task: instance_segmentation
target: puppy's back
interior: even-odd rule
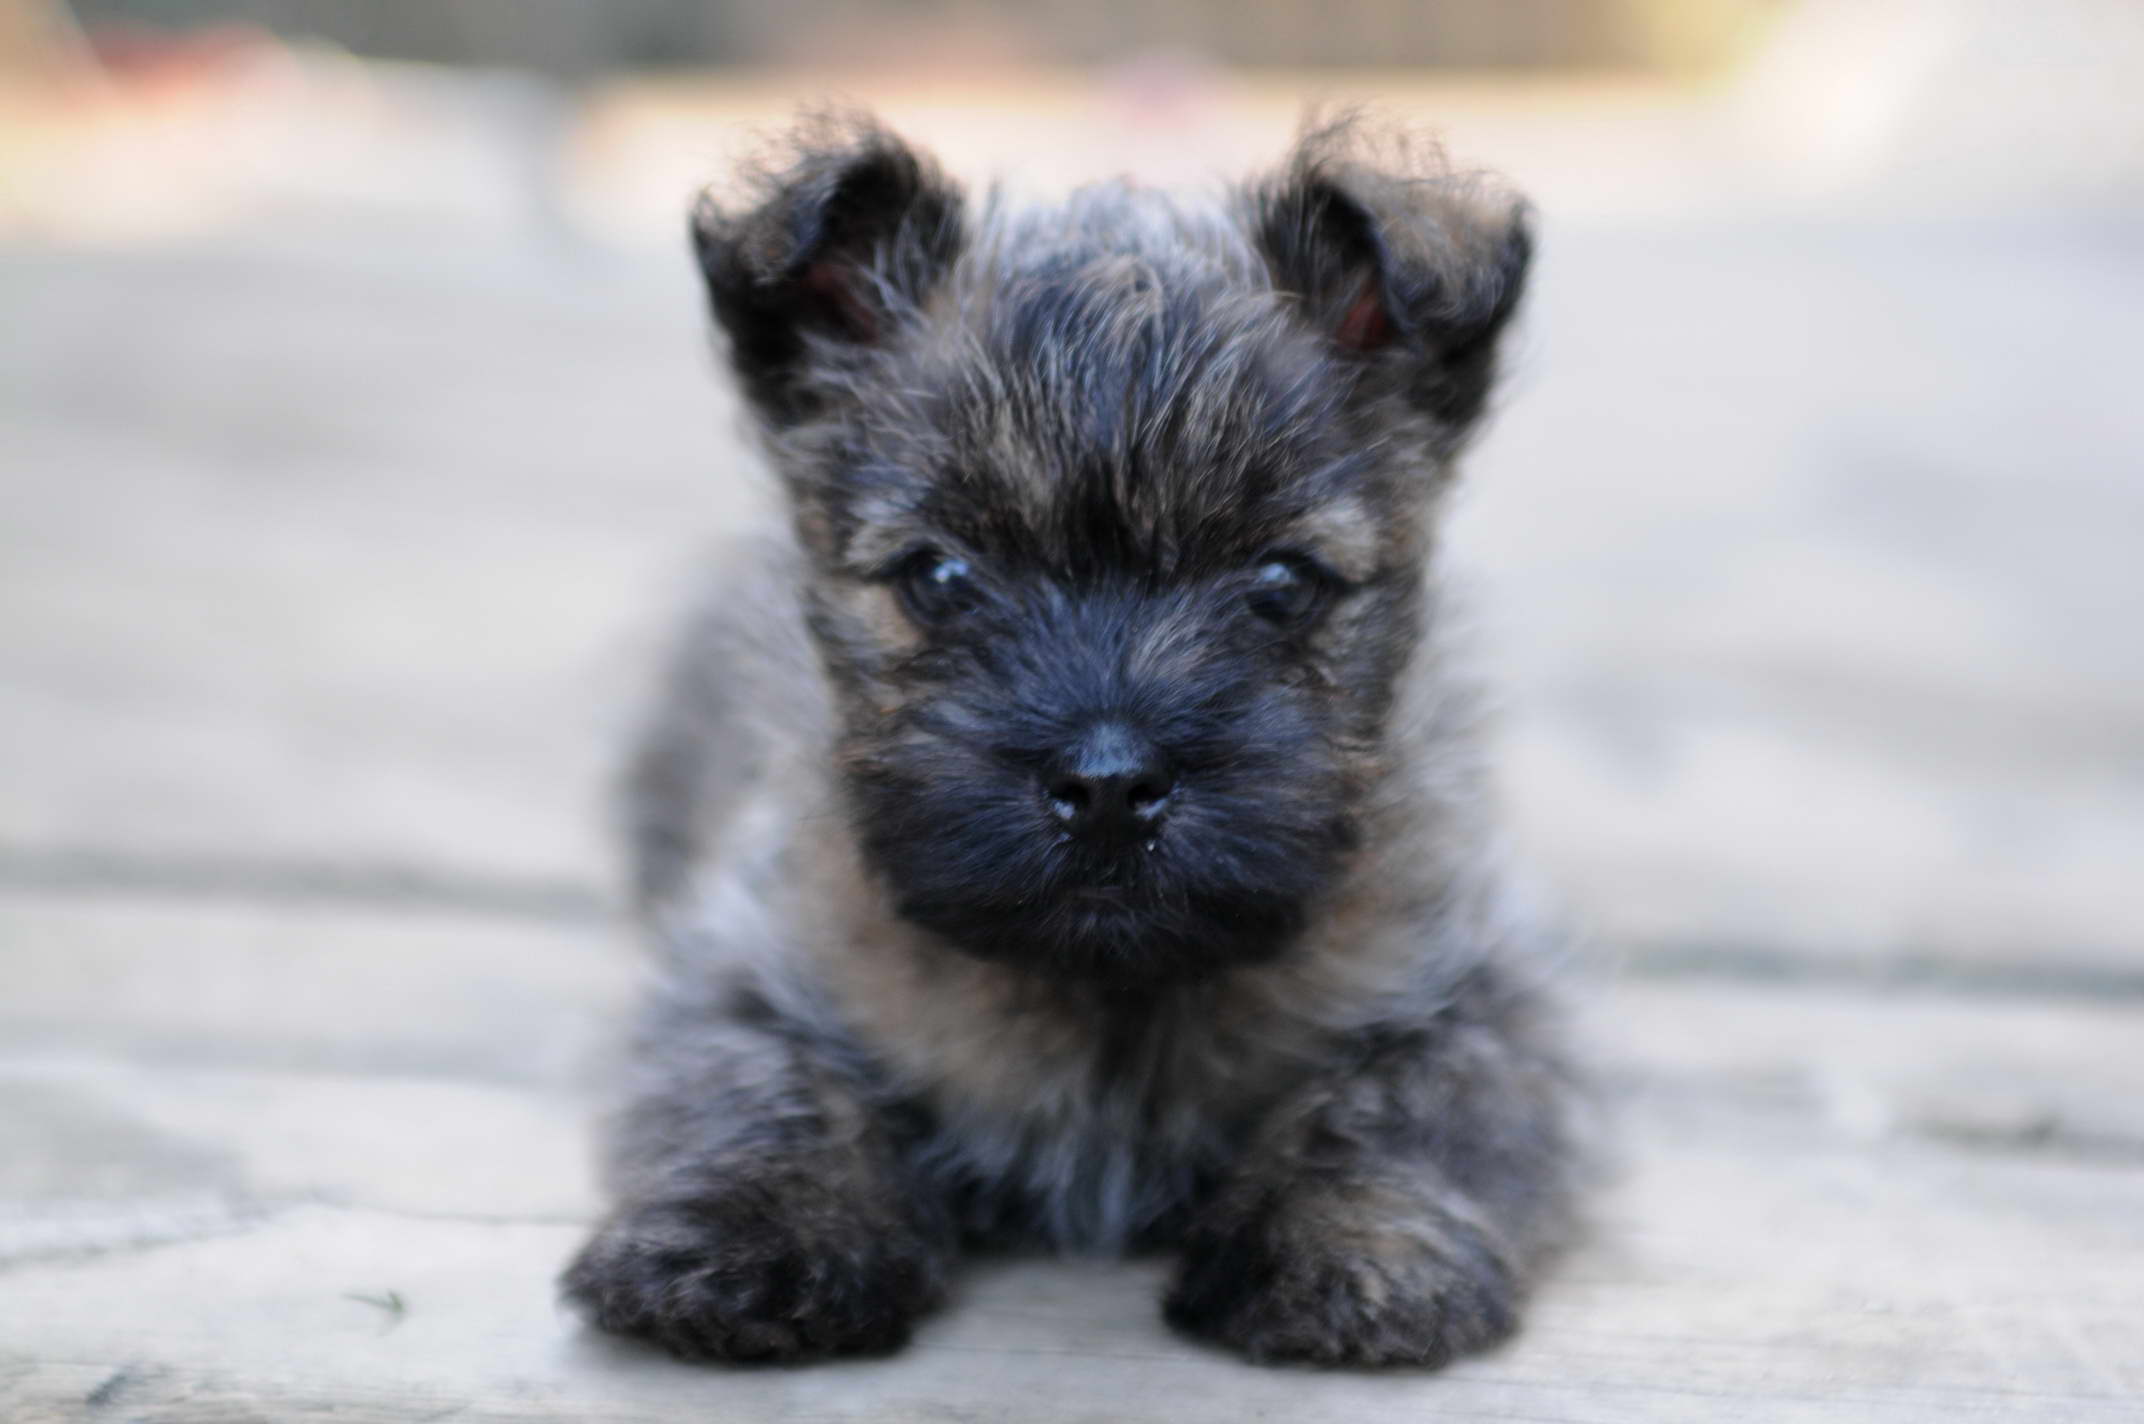
[[[674,904],[707,861],[718,855],[723,833],[752,790],[785,773],[800,772],[825,751],[828,722],[825,688],[805,633],[795,548],[787,536],[766,530],[729,536],[710,557],[706,581],[671,651],[668,665],[627,764],[620,795],[635,906],[646,916]]]

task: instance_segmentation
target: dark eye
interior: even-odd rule
[[[979,590],[967,562],[960,557],[926,549],[910,557],[900,567],[895,578],[904,604],[915,621],[928,626],[944,623],[973,610],[980,601]]]
[[[1330,578],[1308,559],[1293,554],[1274,554],[1266,556],[1255,568],[1246,601],[1252,612],[1269,622],[1283,627],[1298,627],[1308,623],[1323,607],[1331,587]]]

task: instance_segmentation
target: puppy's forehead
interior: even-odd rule
[[[931,393],[923,413],[936,448],[920,513],[983,550],[1067,569],[1109,562],[1167,571],[1242,559],[1291,536],[1306,521],[1350,551],[1362,541],[1345,537],[1366,500],[1344,400],[1346,374],[1291,316],[1283,300],[1227,235],[1194,229],[1155,249],[1152,224],[1133,224],[1125,241],[1110,243],[1107,230],[977,266],[944,311],[917,387]]]

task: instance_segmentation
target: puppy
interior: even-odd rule
[[[1557,947],[1505,883],[1484,802],[1471,697],[1442,647],[1434,533],[1455,457],[1481,414],[1530,259],[1529,225],[1513,199],[1346,125],[1310,134],[1274,174],[1202,206],[1111,183],[1039,212],[971,201],[924,156],[862,119],[808,122],[743,205],[700,204],[691,237],[738,379],[787,499],[790,529],[736,550],[688,633],[629,780],[637,896],[662,972],[639,1026],[634,1083],[612,1145],[614,1208],[565,1275],[564,1292],[598,1325],[700,1360],[783,1360],[893,1349],[942,1298],[963,1245],[1181,1253],[1161,1310],[1172,1325],[1260,1360],[1432,1366],[1501,1341],[1572,1218],[1575,1085],[1541,981]]]

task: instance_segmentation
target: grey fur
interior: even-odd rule
[[[1278,175],[1204,208],[1109,184],[1042,213],[970,206],[928,162],[864,121],[808,123],[751,206],[695,214],[696,250],[794,517],[792,529],[742,541],[685,637],[629,782],[636,885],[661,972],[636,1044],[637,1077],[611,1146],[616,1209],[566,1275],[565,1290],[601,1325],[700,1359],[784,1359],[892,1348],[939,1299],[962,1243],[1183,1250],[1164,1311],[1176,1326],[1261,1359],[1430,1366],[1501,1340],[1573,1221],[1577,1089],[1545,983],[1561,946],[1505,875],[1479,769],[1476,700],[1450,658],[1431,551],[1450,466],[1481,409],[1530,249],[1523,211],[1495,190],[1347,125],[1311,134]],[[1197,741],[1162,838],[1101,889],[1020,798],[1027,752],[1100,709]],[[1301,628],[1259,631],[1243,612],[1244,569],[1279,547],[1315,557],[1329,601]],[[971,556],[992,602],[966,632],[933,630],[898,591],[919,547]],[[1208,895],[1251,866],[1255,915]]]

